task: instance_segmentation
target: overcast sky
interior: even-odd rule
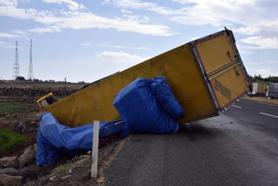
[[[69,81],[84,81],[91,82],[100,78],[124,69],[137,63],[192,40],[221,30],[226,26],[234,32],[241,56],[249,74],[259,74],[263,76],[278,75],[278,0],[161,0],[157,1],[151,0],[85,0],[81,1],[63,0],[0,0],[0,79],[12,79],[15,50],[15,41],[19,41],[19,57],[20,75],[26,77],[28,73],[29,51],[29,39],[33,38],[33,62],[35,78],[46,80],[52,79],[57,80],[63,80],[65,76]]]

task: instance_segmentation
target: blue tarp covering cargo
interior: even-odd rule
[[[177,100],[170,88],[165,78],[161,77],[157,77],[153,79],[150,87],[153,94],[156,98],[159,103],[162,107],[169,115],[175,119],[178,119],[182,117],[184,113],[184,111],[182,107],[178,101]]]
[[[66,154],[72,156],[81,150],[90,150],[92,146],[92,124],[83,125],[83,126],[75,128],[71,128],[66,126],[59,123],[54,116],[50,113],[42,113],[40,121],[40,125],[37,134],[37,143],[36,160],[36,164],[39,166],[51,165],[62,155]],[[113,134],[121,132],[125,124],[121,121],[114,122],[100,122],[100,138],[112,135]]]
[[[123,121],[107,122],[101,122],[99,136],[102,138],[117,133],[121,133],[122,136],[126,136],[130,133],[154,133],[158,134],[167,133],[176,133],[179,127],[176,119],[182,117],[184,111],[172,92],[164,77],[155,77],[157,78],[150,79],[138,78],[119,92],[114,101],[114,105],[118,111]],[[59,123],[51,113],[42,113],[40,121],[40,126],[37,135],[37,143],[36,162],[38,166],[52,165],[60,156],[65,154],[73,156],[74,155],[81,150],[90,150],[92,146],[92,124],[83,125],[83,126],[75,128],[70,128]]]
[[[113,104],[116,108],[120,114],[122,120],[126,123],[124,131],[124,134],[127,135],[130,133],[155,133],[159,134],[164,133],[174,133],[178,130],[179,126],[176,120],[183,115],[183,110],[170,89],[164,77],[157,77],[153,79],[138,78],[131,83],[120,91],[116,97]]]

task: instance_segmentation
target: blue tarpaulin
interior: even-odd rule
[[[92,132],[93,134],[92,126],[94,125],[90,124],[84,125],[80,127],[72,128],[66,126],[59,123],[55,117],[50,113],[44,113],[41,115],[40,124],[37,134],[37,141],[36,162],[38,166],[42,166],[49,165],[53,164],[62,154],[66,154],[71,156],[81,150],[90,150],[92,146]],[[122,131],[124,124],[122,121],[118,121],[114,122],[100,122],[100,130],[99,134],[100,138],[108,136]]]
[[[158,134],[165,133],[174,133],[178,131],[179,126],[176,120],[182,116],[184,111],[171,90],[165,78],[161,77],[155,77],[157,78],[150,79],[138,78],[120,91],[116,97],[113,103],[120,115],[123,121],[107,122],[100,122],[100,138],[106,137],[119,132],[124,137],[131,133],[154,133]],[[50,113],[42,113],[40,120],[40,125],[37,134],[37,143],[36,162],[38,166],[52,165],[57,160],[64,154],[72,156],[79,152],[81,150],[90,150],[92,146],[92,134],[93,136],[92,124],[89,124],[74,128],[68,127],[58,122],[56,118]]]
[[[163,77],[157,77],[153,79],[138,78],[132,82],[120,91],[116,97],[113,103],[120,115],[122,120],[126,123],[124,130],[124,134],[127,135],[130,133],[155,133],[159,134],[164,133],[174,133],[178,130],[179,126],[175,119],[181,117],[183,113],[183,109],[182,108],[171,91],[166,81]]]
[[[174,95],[169,86],[165,78],[161,77],[155,77],[153,79],[150,87],[152,92],[159,103],[168,114],[175,119],[178,119],[182,117],[184,113],[184,110]]]

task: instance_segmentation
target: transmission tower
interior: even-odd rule
[[[16,41],[15,55],[14,68],[14,79],[16,79],[19,75],[19,61],[18,46],[18,41]]]
[[[29,69],[28,74],[29,80],[33,80],[33,70],[32,55],[32,39],[30,39],[30,54]]]

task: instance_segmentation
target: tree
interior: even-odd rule
[[[15,80],[25,81],[25,78],[22,76],[17,76]]]
[[[259,74],[259,75],[250,76],[249,74],[249,77],[252,82],[264,81],[267,82],[278,83],[278,76],[271,76],[264,78]]]

